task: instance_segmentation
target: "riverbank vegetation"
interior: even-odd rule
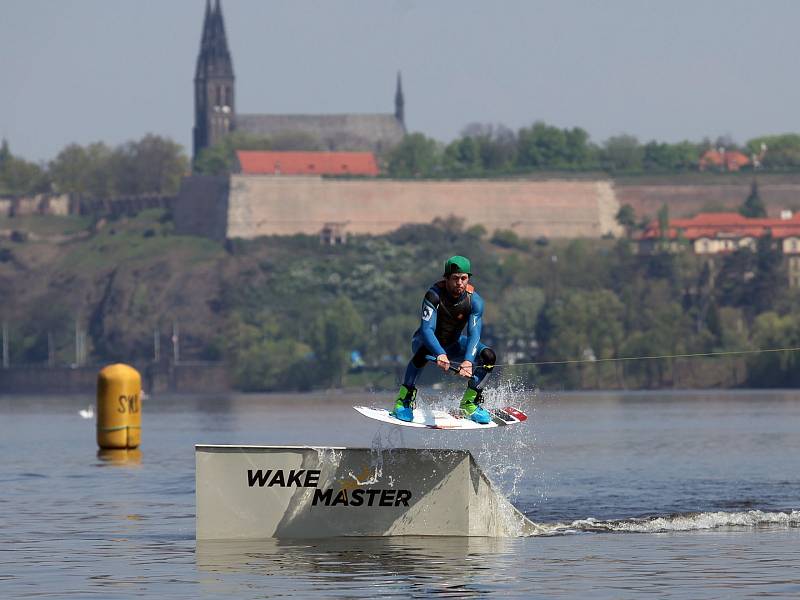
[[[173,359],[172,336],[179,337],[180,360],[226,361],[239,390],[284,390],[355,385],[392,387],[408,359],[410,337],[418,323],[420,303],[427,286],[439,277],[443,260],[456,252],[472,258],[475,285],[486,301],[484,340],[496,348],[501,363],[550,363],[507,367],[501,373],[550,388],[794,386],[800,384],[796,352],[653,359],[648,357],[800,347],[800,321],[797,291],[788,287],[783,258],[766,239],[755,252],[742,250],[711,261],[685,252],[638,256],[630,240],[526,240],[478,227],[467,228],[456,218],[406,226],[386,236],[354,236],[340,246],[321,246],[316,236],[272,237],[221,244],[204,239],[174,235],[168,213],[152,209],[136,217],[88,224],[65,217],[62,228],[27,217],[26,225],[38,234],[10,236],[0,240],[0,316],[7,325],[11,363],[73,364],[76,335],[81,335],[87,362],[125,361],[146,365],[160,347],[160,361]]]

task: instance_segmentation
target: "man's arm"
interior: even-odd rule
[[[465,360],[474,364],[476,357],[478,344],[480,341],[482,325],[482,318],[484,307],[484,302],[477,292],[473,292],[472,297],[472,310],[469,316],[469,320],[467,328],[467,346],[465,354]]]
[[[439,298],[437,294],[430,289],[426,294],[422,304],[420,331],[426,346],[436,357],[446,354],[443,348],[435,335],[437,315],[437,311],[439,303]]]

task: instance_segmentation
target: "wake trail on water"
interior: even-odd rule
[[[522,380],[507,379],[484,391],[484,405],[488,408],[517,407],[530,417],[524,424],[483,431],[437,432],[412,430],[408,431],[395,427],[381,427],[373,439],[372,448],[377,451],[405,447],[470,449],[477,462],[499,492],[513,503],[525,494],[526,505],[530,500],[531,482],[538,497],[533,504],[547,501],[549,482],[537,463],[537,457],[544,449],[537,439],[537,431],[541,425],[536,409],[538,392],[525,385]],[[773,529],[800,528],[800,510],[766,511],[753,509],[739,512],[713,511],[610,520],[602,520],[589,517],[568,522],[542,523],[531,523],[533,530],[519,533],[525,536],[552,536],[594,533],[633,533],[652,534],[718,530]],[[448,386],[443,389],[426,389],[417,402],[432,409],[447,410],[457,406],[462,392],[453,386]]]
[[[800,510],[771,512],[758,510],[751,510],[743,512],[707,512],[604,521],[589,518],[577,520],[568,523],[538,524],[540,530],[534,535],[561,535],[579,533],[663,533],[734,529],[764,529],[768,528],[783,529],[800,527]]]

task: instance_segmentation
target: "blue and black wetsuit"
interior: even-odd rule
[[[484,301],[471,285],[457,298],[452,298],[447,292],[444,279],[429,287],[422,304],[420,325],[414,334],[412,340],[412,350],[414,354],[406,370],[403,383],[406,387],[413,387],[420,373],[427,363],[426,355],[438,356],[445,353],[450,360],[456,362],[467,360],[473,364],[473,374],[468,384],[472,389],[482,390],[485,380],[496,361],[495,352],[480,341]],[[466,325],[467,335],[461,335]]]

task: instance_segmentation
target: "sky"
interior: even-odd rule
[[[800,79],[798,75],[800,3],[794,0],[315,0],[222,0],[223,10],[236,77],[236,111],[244,113],[292,113],[393,112],[396,73],[402,71],[407,127],[447,143],[472,122],[503,124],[515,130],[539,120],[561,127],[584,127],[596,143],[622,133],[670,142],[727,136],[740,143],[759,135],[800,131]],[[152,133],[172,138],[190,151],[193,110],[193,78],[206,0],[0,0],[0,137],[7,139],[13,153],[35,161],[49,161],[67,144],[101,141],[113,146]]]

